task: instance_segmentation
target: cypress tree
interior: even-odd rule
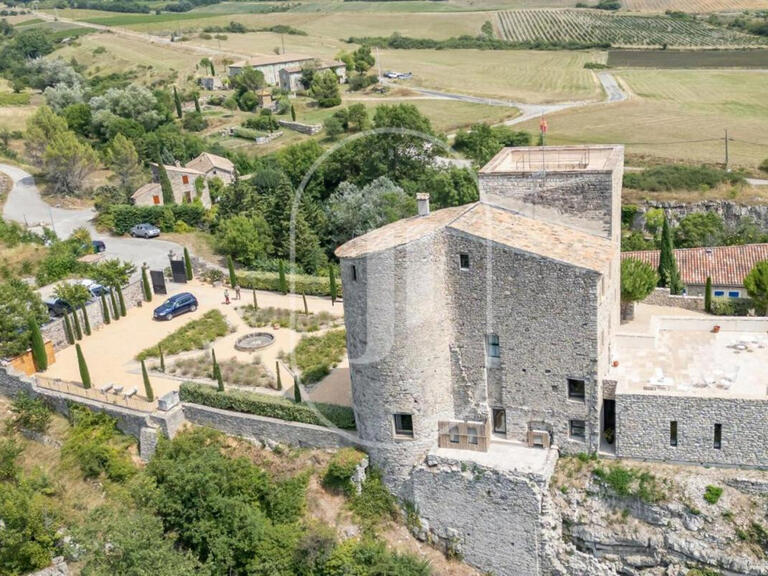
[[[215,76],[215,71],[214,64],[212,60],[209,60],[210,70],[211,75],[214,76]]]
[[[329,284],[330,294],[332,303],[332,307],[335,304],[337,296],[337,289],[334,268],[332,264],[329,267]]]
[[[290,111],[291,117],[293,122],[297,121],[296,120],[296,112],[293,104],[291,104]]]
[[[676,261],[674,254],[674,246],[671,228],[666,215],[663,222],[658,270],[659,278],[659,286],[668,287],[671,294],[679,294],[682,290],[682,286]]]
[[[180,120],[182,117],[182,105],[181,100],[178,94],[176,87],[174,85],[173,89],[173,93],[175,106],[177,115]]]
[[[193,280],[193,272],[190,255],[187,247],[184,246],[183,253],[185,268],[186,277],[187,281]]]
[[[221,372],[220,366],[217,364],[215,367],[215,378],[217,382],[217,387],[219,392],[224,392],[224,385],[223,378]]]
[[[117,291],[120,311],[120,315],[124,317],[127,315],[127,310],[122,290],[120,285],[116,286]]]
[[[237,283],[237,278],[235,272],[234,263],[231,255],[228,255],[227,259],[227,263],[229,276],[230,286],[234,288]]]
[[[308,316],[309,314],[308,306],[306,296],[304,291],[302,291],[302,295],[304,310],[304,314]]]
[[[147,271],[147,267],[142,265],[142,286],[144,298],[146,302],[151,302],[152,298],[152,292],[150,283],[148,278]]]
[[[64,322],[65,336],[68,344],[73,344],[75,341],[72,330],[71,324],[67,313],[65,313],[63,318]]]
[[[45,346],[39,326],[33,318],[28,319],[28,325],[30,332],[31,346],[31,350],[36,370],[39,372],[45,371],[48,366],[47,354],[45,348]]]
[[[145,396],[148,402],[152,402],[154,399],[154,394],[151,385],[147,369],[146,368],[145,362],[142,358],[141,363],[142,377],[145,390]]]
[[[84,326],[84,332],[86,336],[90,336],[92,333],[89,319],[86,307],[82,304],[81,309],[83,316],[84,323],[83,328]]]
[[[300,389],[299,385],[300,381],[298,376],[295,377],[294,386],[294,400],[297,404],[302,402],[302,398]]]
[[[282,385],[280,369],[279,362],[278,360],[275,361],[276,375],[276,384],[277,390],[283,390]]]
[[[158,158],[157,162],[159,179],[161,187],[163,202],[164,205],[171,205],[175,203],[172,186],[165,167],[160,158]]]
[[[705,310],[708,314],[712,312],[712,281],[709,275],[706,280],[705,289]]]
[[[72,313],[74,328],[74,335],[77,340],[82,340],[83,334],[78,316],[77,315],[77,310],[73,308]]]
[[[199,102],[199,98],[197,94],[195,94],[194,97],[194,103],[196,112],[201,113],[201,108]]]
[[[279,275],[278,282],[278,286],[279,292],[284,295],[288,293],[288,289],[283,260],[279,260],[279,267],[278,271]]]
[[[103,320],[104,324],[110,324],[111,322],[108,304],[107,303],[106,298],[104,292],[101,295],[102,312]]]
[[[212,367],[212,378],[214,379],[216,378],[216,374],[218,367],[217,359],[216,358],[215,351],[212,347],[211,351]]]
[[[119,320],[120,316],[119,311],[115,297],[115,293],[114,290],[110,290],[110,299],[112,307],[112,315],[115,320]]]
[[[254,310],[258,310],[258,305],[256,291],[254,288],[252,291],[253,300],[253,304]]]
[[[160,368],[162,372],[165,372],[165,365],[164,356],[162,348],[160,344],[158,344],[158,349],[160,364]]]
[[[91,389],[91,381],[89,371],[86,363],[79,342],[76,345],[76,351],[79,370],[82,384],[85,389]]]

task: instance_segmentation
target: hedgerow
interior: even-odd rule
[[[108,213],[107,225],[112,228],[113,232],[119,235],[128,233],[131,227],[140,223],[150,223],[158,227],[164,232],[172,232],[177,221],[181,221],[190,226],[197,227],[201,225],[206,211],[201,204],[190,203],[186,204],[177,204],[169,206],[156,206],[112,205]]]
[[[294,293],[300,294],[324,296],[330,296],[330,282],[328,276],[315,276],[300,274],[286,274],[288,286]],[[280,291],[279,272],[250,272],[237,275],[238,284],[243,288],[272,291]],[[342,289],[341,282],[337,279],[337,297],[342,297]]]

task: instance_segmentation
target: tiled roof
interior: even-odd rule
[[[424,217],[417,216],[401,220],[375,230],[348,242],[336,250],[336,255],[341,258],[353,258],[403,245],[444,229],[453,230],[488,240],[526,252],[561,261],[580,267],[602,272],[606,270],[617,249],[610,240],[573,229],[532,219],[498,207],[479,202],[473,204],[435,211]]]
[[[146,194],[152,194],[161,192],[161,185],[158,183],[152,182],[145,184],[139,188],[132,194],[132,198],[137,199],[142,196]]]
[[[207,152],[203,152],[197,157],[187,163],[185,167],[205,173],[214,168],[230,172],[234,172],[234,164],[226,158],[213,154]]]
[[[239,68],[249,66],[253,67],[276,64],[299,62],[315,59],[313,57],[297,54],[281,54],[279,55],[267,55],[259,56],[232,64],[231,67]]]
[[[704,285],[708,276],[712,278],[713,285],[720,286],[743,286],[743,280],[756,263],[768,259],[768,243],[756,244],[678,249],[674,250],[675,256],[683,283],[693,285]],[[658,267],[659,251],[622,252],[622,258],[634,258],[648,263],[654,267]]]
[[[320,62],[317,66],[312,69],[316,70],[320,70],[333,69],[347,66],[343,62],[334,60],[329,62]],[[293,66],[289,66],[283,69],[286,72],[292,74],[300,73],[304,70],[302,66],[295,65]]]

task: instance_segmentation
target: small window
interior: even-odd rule
[[[182,175],[182,183],[185,184],[189,184],[189,177],[186,175]]]
[[[469,255],[467,254],[460,254],[460,269],[463,270],[468,270],[470,266]]]
[[[478,435],[477,428],[472,426],[467,426],[467,433],[468,443],[471,445],[478,445]]]
[[[568,398],[574,400],[585,401],[585,381],[578,379],[570,379],[570,377],[567,381],[568,389]]]
[[[738,291],[729,291],[728,293],[728,297],[731,298],[739,298],[740,296],[740,292]]]
[[[721,449],[722,441],[722,425],[718,423],[714,425],[714,440],[713,447],[716,449]]]
[[[159,205],[160,203],[160,196],[158,195],[153,195],[153,204],[155,205]]]
[[[395,434],[398,436],[414,437],[412,414],[394,414]]]
[[[500,358],[500,349],[499,336],[495,334],[489,334],[487,337],[487,353],[490,358]]]
[[[459,443],[460,439],[459,430],[458,426],[452,426],[449,431],[449,439],[451,443]]]
[[[678,444],[678,421],[670,421],[670,446],[676,447]]]
[[[352,265],[352,277],[353,281],[357,281],[357,267],[354,265]]]
[[[493,421],[493,429],[494,433],[505,434],[506,432],[506,413],[504,409],[493,409],[492,413]]]
[[[584,440],[586,437],[586,426],[584,420],[570,420],[570,437],[574,439]]]
[[[722,290],[715,290],[714,292],[714,296],[719,297],[721,297],[725,295],[725,292]]]

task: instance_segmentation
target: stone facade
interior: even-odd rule
[[[620,457],[713,465],[765,467],[768,463],[768,400],[663,395],[659,394],[624,394],[619,390],[616,396],[616,455]],[[677,446],[671,446],[670,424],[674,420],[677,424]],[[721,448],[714,447],[715,424],[721,424]]]
[[[69,344],[66,339],[65,327],[63,318],[57,318],[40,328],[44,340],[50,340],[56,351],[66,348]],[[143,293],[140,279],[136,280],[122,288],[126,309],[130,309],[143,304]],[[94,299],[85,306],[91,328],[94,331],[101,327],[104,323],[101,299]],[[112,317],[111,300],[107,296],[107,303],[110,308],[110,317]],[[77,311],[82,327],[82,311]]]

